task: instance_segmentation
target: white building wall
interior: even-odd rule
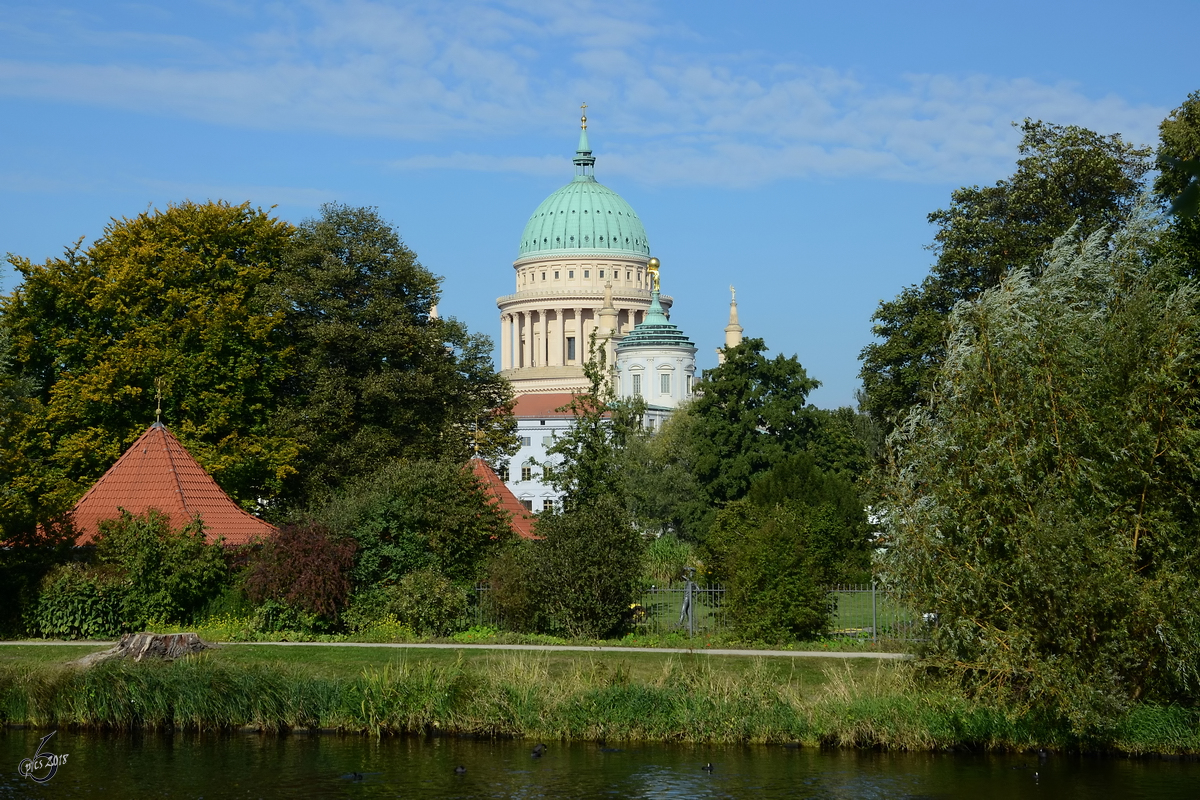
[[[562,498],[545,479],[544,465],[554,460],[547,452],[556,435],[561,435],[572,425],[573,417],[548,417],[544,418],[517,418],[517,424],[521,445],[519,451],[507,461],[507,477],[501,472],[507,486],[532,512],[544,511],[548,500],[559,508]]]

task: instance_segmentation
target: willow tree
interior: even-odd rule
[[[926,658],[974,692],[999,693],[1012,701],[1064,714],[1079,732],[1096,729],[1137,701],[1195,701],[1200,698],[1200,554],[1194,544],[1200,525],[1197,485],[1200,474],[1200,323],[1197,285],[1178,281],[1178,266],[1153,260],[1156,220],[1137,219],[1112,240],[1098,232],[1081,243],[1068,234],[1048,253],[1045,269],[1019,269],[973,302],[959,304],[950,319],[951,338],[930,406],[914,410],[894,433],[884,575],[921,611],[936,615]]]

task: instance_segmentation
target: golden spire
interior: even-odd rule
[[[581,104],[582,113],[581,118],[581,128],[586,131],[587,125],[587,119],[586,114],[587,102]]]

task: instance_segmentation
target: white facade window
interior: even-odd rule
[[[542,476],[544,481],[550,481],[552,477],[552,467],[548,464],[543,464],[543,474]]]
[[[555,507],[555,503],[554,499],[548,498],[543,500],[543,511],[553,512]]]
[[[641,374],[634,374],[631,376],[632,386],[632,394],[636,396],[641,396]]]
[[[532,479],[532,467],[529,465],[524,465],[521,469],[521,481],[528,481]]]
[[[506,461],[500,464],[498,472],[498,476],[502,482],[507,483],[509,479],[509,463]]]
[[[533,503],[532,499],[521,499],[520,501],[521,503],[527,511],[532,511]]]
[[[560,275],[559,271],[555,271],[554,274],[554,279],[559,281]]]
[[[531,437],[523,436],[520,439],[520,445],[526,447],[531,446]]]
[[[590,278],[590,270],[584,270],[584,278],[586,279]]]
[[[599,278],[602,279],[605,277],[605,272],[603,269],[599,270]]]
[[[553,436],[543,436],[542,439],[542,446],[548,446],[552,445],[553,441]]]
[[[570,279],[574,279],[575,275],[575,274],[574,270],[569,270],[568,273],[568,278]]]
[[[541,274],[541,280],[544,281],[546,280],[546,272],[543,271]]]
[[[575,337],[566,337],[566,361],[572,361],[576,359],[576,341]]]
[[[660,394],[666,395],[670,395],[671,391],[671,375],[668,373],[662,373],[660,376]]]
[[[693,384],[694,379],[692,375],[688,375],[686,378],[686,386],[687,394],[690,395],[692,394]]]

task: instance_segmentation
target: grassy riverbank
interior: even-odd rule
[[[287,654],[242,645],[170,663],[109,663],[84,671],[59,663],[64,653],[45,653],[48,647],[5,648],[0,655],[0,718],[7,724],[144,729],[320,729],[387,734],[408,732],[610,741],[766,742],[914,750],[940,750],[966,747],[983,750],[1108,749],[1131,753],[1200,753],[1200,719],[1191,711],[1143,707],[1102,736],[1082,741],[1057,722],[987,707],[920,683],[909,666],[896,663],[808,663],[798,660],[620,654],[578,656],[519,653],[458,654],[449,652],[415,655],[360,648],[289,648]],[[78,657],[84,648],[70,648],[69,657]]]

